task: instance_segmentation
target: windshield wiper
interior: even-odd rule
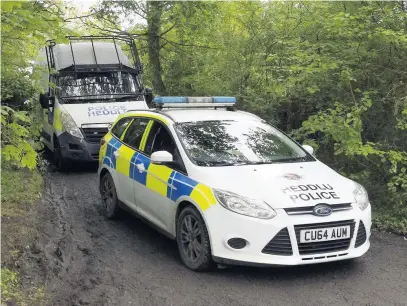
[[[271,164],[274,162],[272,161],[246,161],[248,162],[244,162],[244,164],[249,165],[254,165],[267,164]]]
[[[118,101],[125,101],[131,98],[138,98],[144,95],[140,93],[133,93],[135,94],[131,93],[133,94],[125,94],[119,97],[116,97],[110,98],[107,100]]]
[[[70,104],[77,103],[96,103],[100,101],[105,101],[103,102],[110,101],[124,101],[128,100],[132,98],[138,98],[142,96],[144,94],[140,93],[130,93],[126,94],[110,94],[90,95],[88,96],[84,95],[80,96],[58,97],[66,103]],[[117,97],[102,97],[109,95],[117,95]]]
[[[303,156],[305,157],[296,157],[284,158],[275,160],[273,161],[277,163],[284,162],[301,162],[312,161],[312,159],[307,156]]]
[[[196,160],[197,164],[201,166],[234,166],[237,164],[233,162],[221,161],[208,161]]]

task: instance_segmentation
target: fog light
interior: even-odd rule
[[[241,238],[232,238],[227,241],[229,242],[227,242],[230,247],[234,249],[240,249],[244,248],[247,244],[247,241]]]

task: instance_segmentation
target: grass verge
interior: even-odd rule
[[[43,187],[43,177],[37,170],[31,171],[23,169],[14,169],[6,167],[2,167],[1,178],[1,231],[2,235],[1,244],[1,280],[0,284],[2,305],[46,305],[46,297],[44,287],[34,285],[23,288],[19,262],[26,247],[31,245],[34,241],[37,233],[29,217],[30,212],[39,201]]]

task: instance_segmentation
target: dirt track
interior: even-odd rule
[[[209,273],[194,273],[181,264],[175,244],[130,215],[118,221],[109,221],[102,216],[97,187],[97,176],[94,169],[85,169],[66,174],[48,172],[46,179],[47,188],[37,217],[41,234],[35,246],[27,256],[26,273],[32,275],[31,279],[40,278],[46,282],[52,298],[51,305],[256,305],[407,305],[407,242],[403,237],[383,234],[373,234],[371,249],[365,257],[354,262],[348,262],[291,268],[259,268],[237,267],[219,270]]]

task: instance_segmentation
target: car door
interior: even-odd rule
[[[120,137],[121,146],[119,148],[115,153],[116,163],[116,167],[115,167],[118,186],[118,196],[120,200],[132,209],[137,210],[137,204],[134,195],[133,173],[134,167],[132,167],[132,159],[136,157],[139,153],[138,152],[139,147],[149,121],[147,118],[140,118],[134,117],[126,124],[126,122],[119,128],[124,129]],[[114,132],[112,128],[112,133]]]
[[[106,152],[106,156],[108,156],[110,160],[109,165],[111,169],[111,173],[116,183],[116,190],[118,194],[119,199],[127,204],[123,196],[122,183],[124,178],[122,177],[125,172],[126,166],[124,158],[119,158],[119,150],[123,151],[122,146],[121,140],[125,132],[130,125],[133,120],[133,117],[127,117],[120,120],[112,127],[111,132],[112,137],[108,144]],[[126,155],[122,153],[123,157]],[[121,171],[117,171],[118,168]]]
[[[172,221],[172,212],[175,208],[175,203],[170,199],[173,186],[169,183],[170,177],[174,175],[176,171],[185,171],[177,148],[174,140],[168,128],[161,122],[154,120],[150,132],[142,150],[143,152],[138,155],[135,161],[135,172],[139,179],[135,184],[134,190],[137,201],[137,208],[140,214],[141,214],[160,227],[170,232]],[[173,169],[163,165],[152,164],[149,157],[152,153],[161,150],[168,151],[173,154],[174,160],[179,161],[180,166],[179,169]]]

